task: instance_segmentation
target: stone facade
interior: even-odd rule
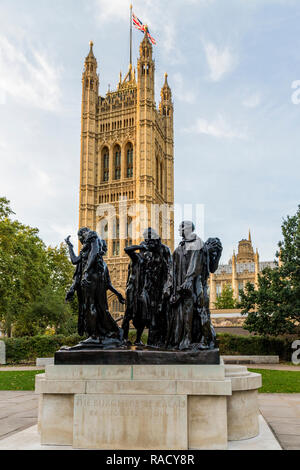
[[[106,261],[109,267],[113,284],[124,296],[127,278],[128,257],[124,255],[124,246],[141,242],[143,230],[150,225],[158,231],[164,243],[174,250],[174,217],[171,211],[174,201],[173,113],[172,96],[166,73],[164,84],[161,90],[161,100],[157,109],[154,94],[155,65],[152,55],[152,46],[146,33],[140,45],[140,53],[137,63],[137,74],[131,63],[128,72],[123,80],[121,73],[116,91],[108,91],[105,97],[99,96],[99,76],[97,72],[97,61],[93,52],[93,42],[90,43],[90,52],[86,58],[82,81],[82,120],[81,143],[80,187],[79,227],[86,226],[97,231],[101,236],[107,240],[108,250]],[[111,296],[109,300],[110,311],[115,317],[124,310],[115,297]],[[138,208],[142,206],[147,208],[147,214],[143,216]],[[136,222],[138,214],[141,221],[139,226]],[[162,229],[168,225],[168,233]],[[113,207],[116,217],[111,213]],[[156,212],[152,213],[154,205]],[[161,209],[164,204],[165,212]]]
[[[234,251],[232,257],[228,264],[219,265],[219,267],[215,273],[210,275],[210,308],[213,309],[218,296],[220,295],[225,284],[229,284],[232,288],[235,300],[239,298],[239,291],[243,289],[247,282],[250,282],[257,285],[258,275],[266,266],[274,268],[276,263],[271,261],[261,262],[260,263],[258,249],[255,253],[252,245],[251,234],[249,230],[248,239],[242,239],[239,243],[237,256]]]

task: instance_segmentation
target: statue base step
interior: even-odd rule
[[[85,349],[64,349],[60,350],[55,353],[55,365],[164,365],[183,364],[206,365],[216,365],[220,364],[220,358],[219,349],[191,351],[173,351],[154,349],[139,349],[135,347],[128,349],[115,349],[109,350],[93,349],[90,347]]]

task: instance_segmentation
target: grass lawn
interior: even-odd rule
[[[278,370],[256,369],[251,368],[249,371],[260,373],[262,377],[263,386],[259,390],[260,393],[300,393],[300,371],[284,371]],[[0,390],[34,390],[35,380],[35,375],[37,374],[44,373],[44,370],[34,370],[32,371],[0,371]]]
[[[247,369],[252,372],[260,373],[262,376],[262,386],[259,390],[260,393],[300,393],[300,371],[284,371],[278,370],[258,369],[254,369]]]
[[[10,391],[11,390],[24,390],[33,391],[35,386],[35,375],[37,374],[44,373],[44,370],[31,370],[27,371],[0,371],[0,390]]]

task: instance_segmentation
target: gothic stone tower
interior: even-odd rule
[[[137,80],[135,71],[130,64],[128,73],[123,81],[121,73],[116,91],[108,91],[105,97],[99,96],[99,77],[97,73],[97,62],[93,52],[93,42],[90,43],[90,52],[86,58],[82,81],[82,112],[79,227],[85,226],[98,231],[99,235],[106,239],[108,248],[106,260],[109,267],[113,285],[125,294],[129,258],[124,254],[124,246],[141,242],[143,229],[152,225],[159,233],[163,242],[173,250],[174,238],[174,224],[172,208],[174,200],[173,104],[171,90],[168,84],[166,73],[164,84],[161,90],[161,100],[157,109],[154,94],[155,65],[152,55],[152,46],[146,32],[140,46],[140,53],[137,64]],[[109,299],[111,313],[116,317],[124,310],[114,296]]]

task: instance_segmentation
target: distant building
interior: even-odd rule
[[[210,308],[214,310],[214,305],[217,299],[221,295],[224,284],[231,285],[235,299],[239,300],[239,291],[244,289],[247,282],[250,282],[257,286],[258,274],[266,267],[275,268],[276,264],[272,261],[268,261],[260,262],[258,250],[254,253],[252,243],[250,230],[248,239],[242,239],[238,245],[238,252],[237,256],[234,251],[232,257],[227,264],[219,265],[218,269],[215,273],[210,275]]]

